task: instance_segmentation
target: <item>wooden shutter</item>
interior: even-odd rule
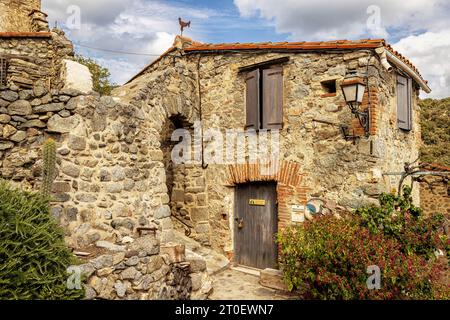
[[[7,77],[7,70],[8,66],[7,65],[7,59],[5,58],[0,57],[0,85],[6,85]]]
[[[412,123],[412,83],[411,79],[398,75],[397,78],[397,120],[399,128],[405,130],[411,130],[412,128],[411,121]]]
[[[281,129],[283,122],[283,67],[273,67],[275,68],[267,69],[263,70],[263,111],[262,115],[263,129]]]
[[[260,74],[259,70],[255,70],[248,73],[246,79],[246,129],[251,129],[258,130],[260,122],[259,120],[260,114],[259,110],[260,106]]]

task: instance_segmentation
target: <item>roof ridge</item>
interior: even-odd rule
[[[172,51],[179,50],[192,53],[206,51],[231,51],[268,50],[272,49],[277,50],[296,50],[300,51],[305,50],[336,50],[340,49],[344,50],[357,49],[374,49],[383,47],[412,69],[413,72],[417,74],[422,81],[426,84],[428,83],[419,72],[416,66],[404,56],[397,51],[383,38],[373,39],[360,39],[356,40],[338,39],[325,41],[275,42],[249,42],[241,43],[237,42],[233,43],[205,43],[194,40],[188,37],[177,35],[173,44],[168,50],[134,77],[130,81],[143,73],[147,69],[159,61],[165,56]]]

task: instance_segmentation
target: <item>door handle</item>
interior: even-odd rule
[[[244,219],[242,218],[235,218],[235,221],[238,222],[238,229],[243,229],[244,225]]]

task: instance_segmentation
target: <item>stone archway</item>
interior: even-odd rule
[[[192,124],[188,122],[184,116],[177,114],[167,118],[162,128],[160,135],[161,150],[163,154],[163,158],[162,160],[164,167],[166,179],[165,182],[169,199],[169,205],[172,217],[181,225],[180,227],[185,229],[187,235],[191,235],[191,230],[194,226],[191,219],[190,211],[188,208],[189,200],[186,196],[186,189],[189,185],[189,178],[187,169],[185,164],[175,164],[172,158],[172,152],[174,148],[179,142],[172,139],[173,132],[180,129],[185,130],[191,135],[192,133]]]

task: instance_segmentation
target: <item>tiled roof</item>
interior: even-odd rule
[[[420,163],[423,169],[430,171],[439,172],[443,172],[448,171],[450,174],[450,167],[435,163]]]
[[[50,32],[0,32],[0,38],[49,38],[52,36]]]
[[[395,50],[383,39],[342,40],[311,42],[271,42],[249,43],[227,43],[213,44],[197,42],[185,37],[177,36],[174,45],[159,58],[153,62],[133,78],[130,81],[134,79],[143,73],[151,66],[156,63],[169,53],[177,49],[176,43],[183,43],[183,51],[187,53],[204,52],[216,52],[227,51],[231,52],[236,51],[273,50],[285,51],[283,50],[296,51],[335,50],[368,49],[374,49],[383,47],[407,65],[426,83],[428,82],[423,79],[418,70],[408,59]]]
[[[350,41],[344,40],[321,42],[273,42],[251,43],[233,43],[211,44],[194,43],[185,49],[186,52],[199,51],[211,51],[234,50],[261,50],[266,49],[289,50],[314,50],[337,49],[372,48],[376,48],[384,45],[384,40],[380,39],[371,40],[367,38],[366,40]]]
[[[276,42],[254,43],[233,43],[211,44],[204,44],[197,42],[184,49],[185,52],[206,51],[215,51],[266,50],[291,50],[296,51],[345,49],[369,49],[373,48],[384,47],[413,69],[417,73],[420,75],[417,68],[405,57],[393,49],[391,45],[387,43],[384,39],[363,39],[361,40],[340,40],[316,42]]]

